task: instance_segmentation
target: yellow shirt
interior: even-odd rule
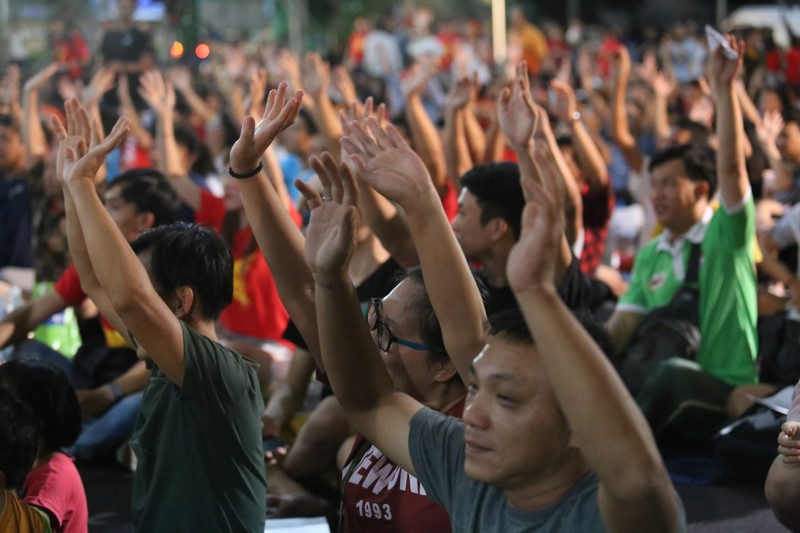
[[[0,516],[0,532],[31,533],[53,533],[48,519],[45,514],[34,507],[28,505],[19,500],[14,492],[10,490],[5,490],[5,503]]]

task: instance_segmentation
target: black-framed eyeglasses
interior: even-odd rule
[[[385,352],[389,352],[393,343],[404,346],[419,351],[431,351],[441,353],[446,353],[444,349],[431,346],[399,338],[394,336],[382,318],[381,310],[383,301],[379,298],[371,298],[370,305],[367,315],[368,324],[371,332],[376,332],[376,338],[379,349]]]

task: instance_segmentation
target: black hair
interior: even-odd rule
[[[185,147],[194,158],[191,169],[192,172],[205,176],[215,171],[214,164],[210,153],[207,147],[200,139],[193,129],[182,125],[176,124],[174,128],[174,137],[177,144]]]
[[[474,195],[481,210],[480,222],[484,225],[495,218],[501,218],[509,224],[515,241],[520,238],[522,213],[525,205],[520,179],[520,172],[517,164],[508,162],[492,162],[475,166],[460,178],[461,185]]]
[[[154,226],[170,224],[176,221],[181,202],[174,189],[160,172],[151,168],[142,168],[127,171],[116,177],[108,186],[108,190],[116,187],[120,187],[120,196],[127,202],[134,204],[139,213],[152,213],[154,217]]]
[[[18,134],[21,134],[21,130],[20,127],[10,114],[0,114],[0,127],[5,127],[10,129]]]
[[[704,144],[691,143],[670,146],[656,153],[651,160],[648,169],[651,174],[659,166],[676,159],[683,163],[686,173],[686,177],[692,181],[705,181],[709,184],[708,199],[712,198],[715,194],[717,185],[716,168],[716,159],[714,150]]]
[[[800,126],[800,112],[790,108],[786,107],[783,115],[784,123],[788,124],[793,122]]]
[[[407,305],[407,312],[416,325],[416,331],[424,344],[440,349],[442,353],[431,351],[431,356],[434,360],[450,358],[446,352],[441,325],[436,315],[428,294],[422,270],[418,265],[400,273],[397,277],[397,283],[408,280],[416,285],[418,289],[411,298]],[[488,292],[479,277],[472,271],[473,277],[479,289],[485,306],[488,296]]]
[[[535,345],[535,341],[528,327],[524,317],[519,307],[512,307],[489,316],[489,335],[493,337],[500,337],[511,344],[520,345]],[[573,315],[607,357],[611,357],[614,352],[611,338],[605,327],[588,313],[573,311]]]
[[[691,137],[690,143],[699,144],[706,144],[712,132],[710,128],[703,124],[696,121],[692,120],[687,116],[680,116],[675,123],[676,129],[686,130],[690,133]]]
[[[22,485],[37,455],[37,434],[33,415],[28,407],[7,391],[0,390],[0,469],[5,477],[5,489],[13,489]]]
[[[151,251],[150,273],[156,289],[162,297],[182,286],[192,287],[201,306],[201,314],[206,319],[215,320],[224,308],[231,303],[233,295],[233,261],[231,251],[215,231],[205,226],[180,222],[151,229],[139,235],[131,245],[136,254]]]
[[[302,119],[305,125],[307,133],[311,136],[315,135],[320,131],[311,113],[305,108],[301,108],[298,113],[298,114]]]
[[[0,365],[0,388],[11,393],[30,408],[35,418],[36,428],[48,451],[55,451],[61,448],[71,446],[77,439],[81,430],[81,414],[78,400],[71,383],[64,371],[52,365],[40,361],[12,360]]]

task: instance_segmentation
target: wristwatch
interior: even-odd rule
[[[571,118],[570,116],[572,122],[576,122],[580,120],[581,118],[581,113],[577,110],[576,110],[571,114]]]

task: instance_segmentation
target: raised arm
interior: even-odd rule
[[[444,142],[444,149],[447,177],[453,182],[456,192],[460,192],[461,187],[459,178],[473,167],[473,162],[468,143],[466,121],[467,108],[470,102],[472,88],[470,79],[464,78],[454,83],[449,93],[445,109]]]
[[[21,126],[23,122],[23,114],[20,102],[20,70],[18,65],[11,64],[6,67],[5,75],[0,80],[0,113],[6,114],[10,115],[15,124]]]
[[[408,395],[394,391],[393,383],[386,369],[370,334],[348,272],[349,262],[354,250],[357,221],[357,186],[346,164],[320,170],[319,176],[325,191],[325,199],[304,183],[298,183],[312,210],[307,233],[306,258],[314,277],[316,292],[316,306],[320,345],[327,375],[337,399],[353,426],[392,460],[410,473],[414,472],[408,448],[409,424],[412,417],[423,406]]]
[[[582,226],[582,204],[575,180],[569,171],[550,127],[548,118],[544,109],[534,103],[531,95],[525,62],[521,62],[516,68],[516,75],[512,88],[501,91],[498,104],[498,117],[501,130],[517,155],[520,168],[521,182],[532,180],[540,184],[544,183],[538,166],[533,159],[534,148],[540,144],[548,148],[549,157],[560,157],[561,161],[556,163],[564,180],[561,190],[575,189],[569,194],[569,202],[575,207],[569,214],[569,221],[576,233]],[[557,259],[559,281],[572,261],[572,254],[568,240],[565,234]]]
[[[192,80],[191,71],[185,66],[174,67],[168,71],[169,79],[175,88],[179,91],[190,107],[195,113],[201,117],[204,123],[210,122],[216,115],[216,111],[205,102],[194,90]]]
[[[640,172],[644,162],[644,158],[636,143],[635,137],[631,134],[626,109],[626,94],[631,65],[629,53],[625,47],[621,45],[615,54],[616,75],[614,82],[612,98],[612,138],[621,151],[631,169],[635,172]]]
[[[359,205],[362,216],[382,245],[399,264],[405,268],[419,265],[419,257],[408,224],[405,214],[398,206],[383,196],[362,180],[363,185],[359,199]],[[350,126],[354,120],[360,120],[366,116],[374,116],[383,125],[386,112],[386,104],[380,104],[375,112],[373,100],[370,96],[363,107],[356,103],[349,106],[348,113],[340,112],[340,118],[343,132],[347,135],[351,133]],[[360,168],[345,156],[343,160],[348,163],[353,174],[358,176]]]
[[[482,299],[464,256],[447,219],[437,193],[422,161],[410,148],[391,125],[382,130],[376,119],[370,117],[359,123],[353,123],[351,133],[342,139],[342,146],[360,167],[359,176],[385,197],[399,204],[405,212],[418,253],[430,300],[441,325],[445,348],[463,380],[467,379],[472,360],[485,345],[484,326],[486,318]]]
[[[90,126],[88,114],[77,101],[66,102],[67,111],[79,124],[83,135],[67,137],[64,162],[65,192],[71,196],[80,226],[93,270],[111,305],[124,323],[122,331],[128,331],[171,381],[178,386],[182,385],[185,369],[183,331],[178,317],[167,305],[153,286],[147,271],[105,209],[97,195],[92,182],[95,174],[110,151],[120,144],[129,131],[126,118],[122,117],[104,142],[100,142],[96,129]],[[184,290],[181,298],[193,298],[192,294]],[[186,313],[187,309],[180,307],[175,313]],[[88,144],[84,141],[88,136],[93,140]]]
[[[712,54],[710,59],[711,81],[717,108],[716,119],[716,132],[718,139],[717,160],[717,179],[722,202],[726,208],[733,208],[741,204],[750,190],[750,186],[745,164],[744,133],[741,108],[734,87],[734,81],[741,68],[744,45],[738,42],[732,37],[728,36],[729,43],[734,50],[738,50],[737,59],[730,59],[725,56],[722,47]]]
[[[188,177],[189,169],[185,167],[180,160],[177,143],[174,134],[174,119],[175,93],[171,83],[166,83],[158,70],[150,70],[140,77],[139,93],[157,115],[157,146],[159,150],[159,170],[163,173],[182,201],[196,211],[200,208],[201,198],[201,188]]]
[[[86,245],[75,205],[68,190],[63,187],[67,238],[69,245],[70,255],[78,273],[82,290],[95,304],[102,315],[125,339],[130,344],[127,329],[113,308],[94,271]],[[79,131],[77,116],[74,103],[70,101],[70,105],[64,107],[67,111],[67,130],[56,117],[51,117],[51,128],[58,142],[58,149],[56,163],[56,174],[63,182],[64,176],[64,167],[67,149],[80,139],[83,132]]]
[[[23,111],[22,136],[25,154],[25,168],[30,169],[45,157],[47,150],[47,145],[44,131],[39,113],[39,93],[41,89],[55,74],[58,70],[58,63],[51,63],[25,82],[23,92]]]
[[[441,193],[446,186],[447,179],[444,149],[439,133],[426,111],[422,103],[421,95],[427,83],[436,72],[435,66],[431,62],[414,65],[412,77],[407,83],[404,89],[406,100],[406,116],[411,132],[412,139],[415,150],[423,161],[437,191]]]
[[[537,153],[537,159],[542,165],[546,186],[530,180],[524,182],[528,202],[523,215],[522,235],[510,255],[507,267],[507,276],[534,339],[537,351],[571,431],[571,437],[600,480],[599,503],[604,522],[609,531],[676,531],[680,522],[677,498],[647,423],[608,359],[559,298],[555,285],[556,256],[563,236],[563,204],[558,168]]]
[[[607,167],[600,151],[582,120],[578,109],[574,90],[572,86],[560,80],[555,80],[550,83],[553,89],[563,96],[566,101],[566,111],[573,138],[574,144],[578,155],[585,164],[589,183],[594,188],[602,188],[608,184],[609,178]]]
[[[287,212],[285,207],[265,173],[261,171],[253,177],[238,181],[244,208],[260,249],[269,266],[282,301],[305,341],[319,368],[323,368],[320,356],[314,301],[314,288],[313,279],[304,257],[304,237]],[[258,167],[261,156],[281,131],[292,124],[300,108],[302,93],[296,93],[294,97],[286,101],[287,84],[283,81],[276,90],[270,91],[265,109],[257,125],[251,116],[244,120],[239,138],[231,149],[230,163],[232,172],[240,174],[248,173]]]
[[[330,82],[330,68],[327,62],[323,61],[318,53],[311,52],[306,55],[302,65],[302,82],[304,90],[313,102],[311,109],[312,117],[322,133],[325,140],[326,148],[331,154],[339,154],[338,140],[341,136],[342,132],[337,113],[332,103],[328,93]]]
[[[117,93],[121,108],[121,114],[127,118],[132,135],[139,147],[147,151],[152,150],[154,143],[153,137],[141,123],[138,111],[131,97],[129,82],[127,75],[119,75],[117,83]]]

